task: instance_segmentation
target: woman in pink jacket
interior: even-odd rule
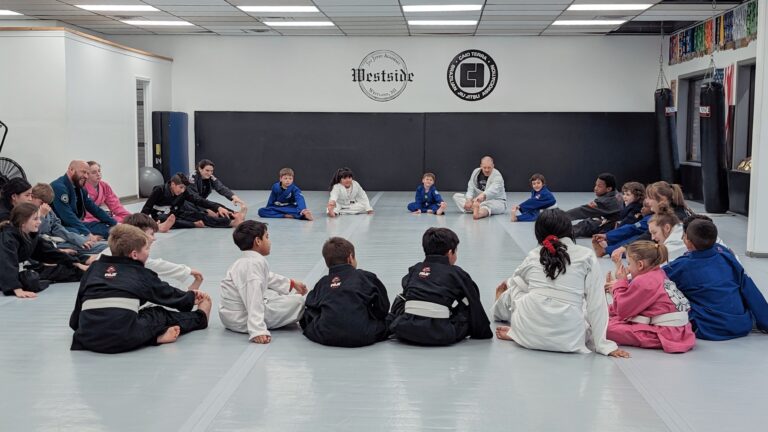
[[[100,165],[94,161],[89,161],[89,174],[85,186],[87,193],[92,201],[111,215],[117,222],[122,223],[124,218],[132,214],[122,206],[119,199],[112,189],[109,184],[102,180],[101,169]],[[86,211],[85,222],[97,221],[99,220]]]
[[[638,241],[629,245],[626,250],[628,269],[619,261],[615,281],[611,287],[613,302],[609,308],[609,320],[607,332],[607,338],[621,345],[663,350],[669,353],[681,353],[691,350],[695,344],[695,337],[688,316],[690,305],[687,299],[659,266],[667,261],[667,250],[664,245],[648,241]],[[631,282],[626,278],[631,273]]]

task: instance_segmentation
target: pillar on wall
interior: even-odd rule
[[[766,62],[768,58],[768,1],[758,1],[758,24],[756,66],[755,99],[753,126],[752,170],[751,174],[748,231],[747,236],[747,255],[751,256],[768,257],[768,226],[765,222],[768,218],[768,185],[768,121],[764,120],[768,112],[768,66]]]

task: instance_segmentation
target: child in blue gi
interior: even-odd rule
[[[301,190],[293,183],[294,179],[294,171],[290,168],[282,168],[279,173],[279,181],[272,186],[271,193],[266,207],[258,209],[259,216],[263,218],[285,218],[302,219],[312,221],[313,219],[312,213],[306,208],[306,204]]]
[[[434,185],[436,181],[435,174],[428,172],[423,175],[422,180],[422,184],[417,187],[415,198],[415,202],[409,203],[407,207],[409,211],[415,214],[427,213],[440,215],[444,214],[447,205],[444,201]]]
[[[529,180],[532,188],[531,193],[531,197],[527,200],[520,204],[512,207],[511,214],[511,222],[524,221],[535,221],[541,210],[554,206],[556,204],[556,200],[554,196],[546,186],[546,182],[545,177],[541,174],[537,173],[532,175]]]
[[[717,243],[718,232],[716,226],[709,220],[697,219],[690,222],[684,232],[683,239],[689,252],[673,261],[663,268],[667,276],[689,300],[691,305],[689,316],[697,338],[708,340],[726,340],[746,336],[755,328],[764,331],[768,331],[768,304],[759,290],[730,250]]]

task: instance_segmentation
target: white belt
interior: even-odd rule
[[[582,303],[583,297],[578,294],[555,289],[551,288],[536,288],[530,290],[531,293],[540,295],[562,301],[579,307]]]
[[[641,316],[643,315],[636,316],[630,320],[631,322],[651,325],[675,327],[687,325],[689,321],[688,312],[672,312],[651,317]]]
[[[155,210],[162,213],[169,213],[171,209],[171,206],[162,206],[154,205],[153,208]]]
[[[293,204],[294,203],[286,203],[275,201],[273,204],[276,206],[281,207],[285,206],[289,206]]]
[[[86,300],[82,305],[81,310],[82,311],[93,309],[112,308],[119,308],[138,312],[140,304],[138,299],[116,297],[111,298],[107,298]]]
[[[415,300],[409,300],[405,302],[405,307],[404,312],[413,315],[431,318],[439,318],[443,319],[450,318],[450,309],[446,306],[439,304],[430,302]],[[461,300],[465,305],[469,304],[467,299],[465,298]],[[458,301],[454,301],[452,307],[458,306]]]

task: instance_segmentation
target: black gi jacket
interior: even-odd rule
[[[391,321],[390,330],[397,338],[413,343],[425,345],[448,345],[460,341],[469,336],[475,339],[487,339],[493,336],[488,318],[480,300],[479,289],[468,273],[459,267],[449,263],[447,256],[437,255],[427,255],[424,261],[411,267],[408,274],[402,280],[403,292],[394,302],[389,319]],[[404,313],[405,303],[409,300],[416,300],[439,304],[448,307],[450,311],[450,318],[431,318]],[[468,305],[462,301],[466,298]]]
[[[144,267],[143,263],[127,257],[102,256],[91,265],[82,279],[77,296],[75,307],[70,318],[70,327],[75,331],[71,348],[75,350],[86,349],[98,352],[110,353],[126,351],[149,344],[166,329],[161,326],[160,332],[142,322],[142,313],[117,307],[82,310],[83,303],[88,300],[114,298],[138,299],[140,305],[148,302],[186,312],[191,311],[195,304],[195,294],[191,291],[183,291],[173,287],[159,279],[156,273]]]
[[[385,339],[387,335],[386,317],[390,306],[386,288],[374,273],[356,269],[350,263],[330,267],[329,274],[318,281],[313,290],[307,294],[305,311],[300,321],[306,337],[315,342],[327,345],[345,347],[357,347],[369,345]]]
[[[171,206],[170,214],[174,214],[178,217],[182,206],[185,202],[189,202],[200,207],[216,211],[222,206],[219,204],[208,200],[194,193],[191,193],[187,190],[183,193],[179,195],[173,195],[168,182],[164,185],[155,187],[150,195],[141,211],[143,213],[151,216],[156,220],[160,212],[153,207],[156,206]]]

